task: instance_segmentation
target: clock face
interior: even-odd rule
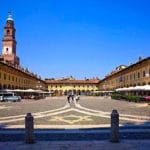
[[[3,52],[3,54],[12,54],[12,48],[8,47],[4,47]]]

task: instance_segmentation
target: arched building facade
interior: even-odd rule
[[[67,78],[69,79],[48,79],[44,81],[47,83],[48,87],[48,91],[49,91],[55,94],[56,95],[66,95],[72,92],[77,95],[88,95],[92,93],[93,91],[97,91],[98,89],[98,84],[100,80],[96,78],[95,79],[91,79],[79,80],[71,79]]]
[[[42,80],[33,74],[26,70],[22,68],[16,67],[9,64],[9,65],[5,63],[0,62],[0,87],[1,91],[3,89],[34,89],[47,90],[47,86],[45,82],[45,81]]]
[[[150,85],[150,57],[144,58],[146,59],[141,59],[141,56],[137,63],[131,65],[118,71],[114,71],[114,72],[103,79],[99,82],[99,90],[104,91],[113,91],[118,88],[131,87],[147,85]]]

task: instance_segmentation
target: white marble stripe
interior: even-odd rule
[[[67,109],[62,111],[46,114],[47,115],[39,115],[41,114],[34,116],[33,114],[34,118],[42,118],[50,116],[57,115],[63,113],[69,112],[70,110],[71,109]],[[20,121],[26,119],[23,117],[19,117],[21,118],[14,119],[4,120],[0,121],[0,123],[4,123],[13,122]]]
[[[90,111],[94,113],[94,112],[97,113],[104,114],[105,115],[109,115],[112,113],[108,112],[100,111],[91,109],[84,107],[80,106],[82,105],[77,104],[76,107],[79,108],[83,109],[84,110]],[[126,117],[130,117],[144,119],[148,119],[146,120],[150,119],[150,116],[138,116],[140,115],[136,116],[138,115],[134,115],[120,114],[119,112],[119,116]]]
[[[74,109],[74,111],[82,113],[87,115],[98,116],[99,117],[110,118],[110,115],[106,115],[93,113],[89,112],[76,109]],[[135,121],[136,122],[144,122],[149,120],[134,119],[132,119],[124,117],[119,117],[120,120]]]
[[[40,114],[49,113],[62,110],[67,108],[71,108],[70,107],[69,105],[65,105],[65,106],[57,109],[46,111],[34,113],[32,113],[32,115],[36,115],[35,116]],[[9,119],[23,117],[25,117],[26,114],[22,115],[10,116],[4,117],[0,117],[0,120]]]

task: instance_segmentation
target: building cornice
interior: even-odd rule
[[[126,71],[134,67],[147,61],[150,60],[150,57],[148,57],[146,58],[131,65],[126,67],[126,68],[123,69],[112,74],[111,74],[100,81],[101,82],[102,82],[112,77],[113,76],[120,74],[121,74]]]

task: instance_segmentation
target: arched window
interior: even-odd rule
[[[10,35],[10,30],[7,30],[7,35]]]
[[[145,81],[144,83],[143,81],[143,85],[146,85]]]

